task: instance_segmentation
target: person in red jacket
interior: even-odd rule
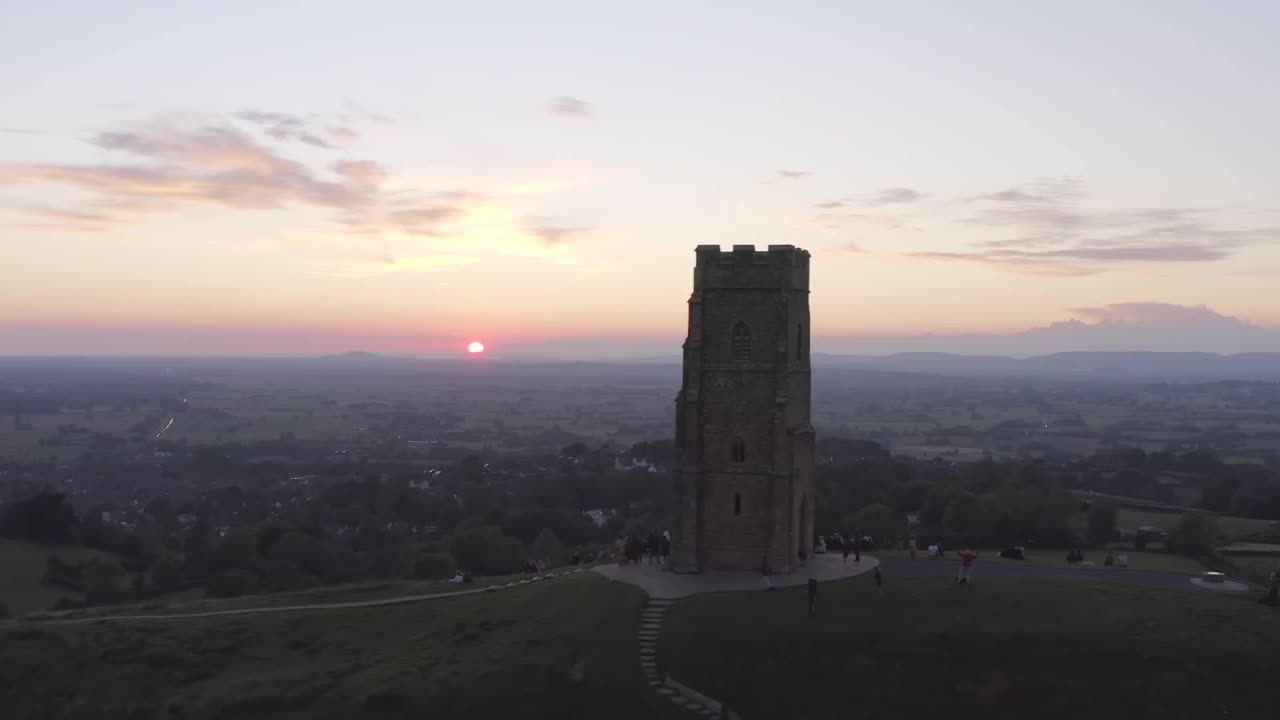
[[[972,576],[973,565],[978,557],[977,553],[971,550],[965,550],[960,553],[961,565],[958,576],[957,583],[962,584],[966,584],[971,580]]]

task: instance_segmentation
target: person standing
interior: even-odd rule
[[[860,563],[860,557],[862,549],[862,536],[861,532],[856,532],[853,541],[853,549],[855,558],[855,562]]]
[[[847,562],[851,549],[849,539],[842,536],[840,536],[840,541],[843,561]]]
[[[1280,568],[1271,574],[1269,590],[1268,594],[1257,602],[1274,607],[1280,604]]]
[[[657,534],[651,531],[646,538],[646,554],[648,558],[648,564],[652,565],[658,563],[660,559],[660,548]]]
[[[971,581],[973,568],[974,563],[978,557],[977,553],[971,550],[965,550],[960,553],[961,565],[957,581],[958,584],[967,584]]]
[[[914,561],[917,556],[917,542],[914,534],[908,538],[908,547],[910,559]]]
[[[818,589],[818,584],[817,580],[811,577],[807,582],[808,602],[808,618],[815,618],[816,600]]]
[[[667,565],[671,549],[671,544],[669,532],[664,532],[664,533],[660,540],[660,552],[662,565],[665,567]]]

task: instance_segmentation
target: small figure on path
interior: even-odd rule
[[[974,561],[979,557],[977,553],[971,550],[965,550],[960,553],[961,565],[957,581],[958,584],[967,584],[971,581]]]
[[[860,558],[862,547],[862,536],[861,532],[857,532],[853,541],[854,549],[853,547],[855,562],[860,563]]]
[[[841,537],[840,543],[842,552],[843,561],[847,561],[852,548],[848,538]]]
[[[876,587],[876,588],[878,594],[881,590],[883,582],[882,573],[880,568],[877,564],[873,571],[873,577]]]
[[[671,543],[669,533],[664,531],[663,537],[660,540],[660,550],[662,565],[666,566],[671,550]]]
[[[917,542],[914,534],[908,538],[908,547],[910,559],[913,561],[917,558]]]
[[[815,611],[816,599],[818,591],[818,584],[817,580],[811,577],[807,582],[808,602],[808,617],[811,618],[815,617]]]
[[[646,540],[646,553],[648,557],[648,564],[652,565],[660,562],[660,547],[658,537],[655,532],[650,532]]]
[[[1271,574],[1270,581],[1269,591],[1267,595],[1259,599],[1259,603],[1274,607],[1280,604],[1280,569],[1277,570]]]

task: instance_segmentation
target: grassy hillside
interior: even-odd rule
[[[960,587],[947,581],[892,579],[878,596],[866,577],[822,586],[817,619],[806,618],[804,590],[692,597],[673,607],[662,655],[671,674],[710,694],[732,702],[747,717],[932,719],[944,717],[1032,718],[1197,718],[1239,716],[1274,707],[1274,668],[1280,665],[1280,612],[1254,603],[1254,596],[1147,590],[1127,586],[1028,578],[991,580]]]
[[[19,625],[0,630],[0,702],[5,718],[214,718],[505,717],[510,718],[617,717],[623,720],[658,717],[655,696],[642,684],[634,636],[644,597],[639,590],[586,573],[576,577],[475,596],[386,607],[168,622],[86,624],[54,626]],[[576,683],[569,672],[580,662],[584,679]]]
[[[72,563],[93,558],[99,558],[114,561],[115,557],[109,553],[85,548],[53,548],[26,542],[10,540],[0,540],[0,601],[7,605],[11,615],[17,616],[51,607],[61,596],[79,600],[78,594],[68,590],[45,585],[41,582],[45,569],[47,557],[56,551],[64,560]]]

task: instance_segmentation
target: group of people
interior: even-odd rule
[[[837,549],[841,551],[843,559],[847,561],[852,553],[856,562],[860,562],[864,544],[863,536],[858,531],[850,535],[844,535],[840,533],[818,538],[818,549],[823,552],[827,552]]]
[[[671,539],[669,531],[665,531],[660,535],[651,531],[645,539],[632,535],[619,538],[615,544],[615,555],[619,564],[639,564],[645,560],[651,565],[655,564],[665,566],[670,556],[671,550]]]
[[[1129,562],[1127,553],[1123,551],[1116,553],[1109,550],[1104,558],[1104,565],[1109,566],[1114,566],[1123,568],[1127,568]]]

